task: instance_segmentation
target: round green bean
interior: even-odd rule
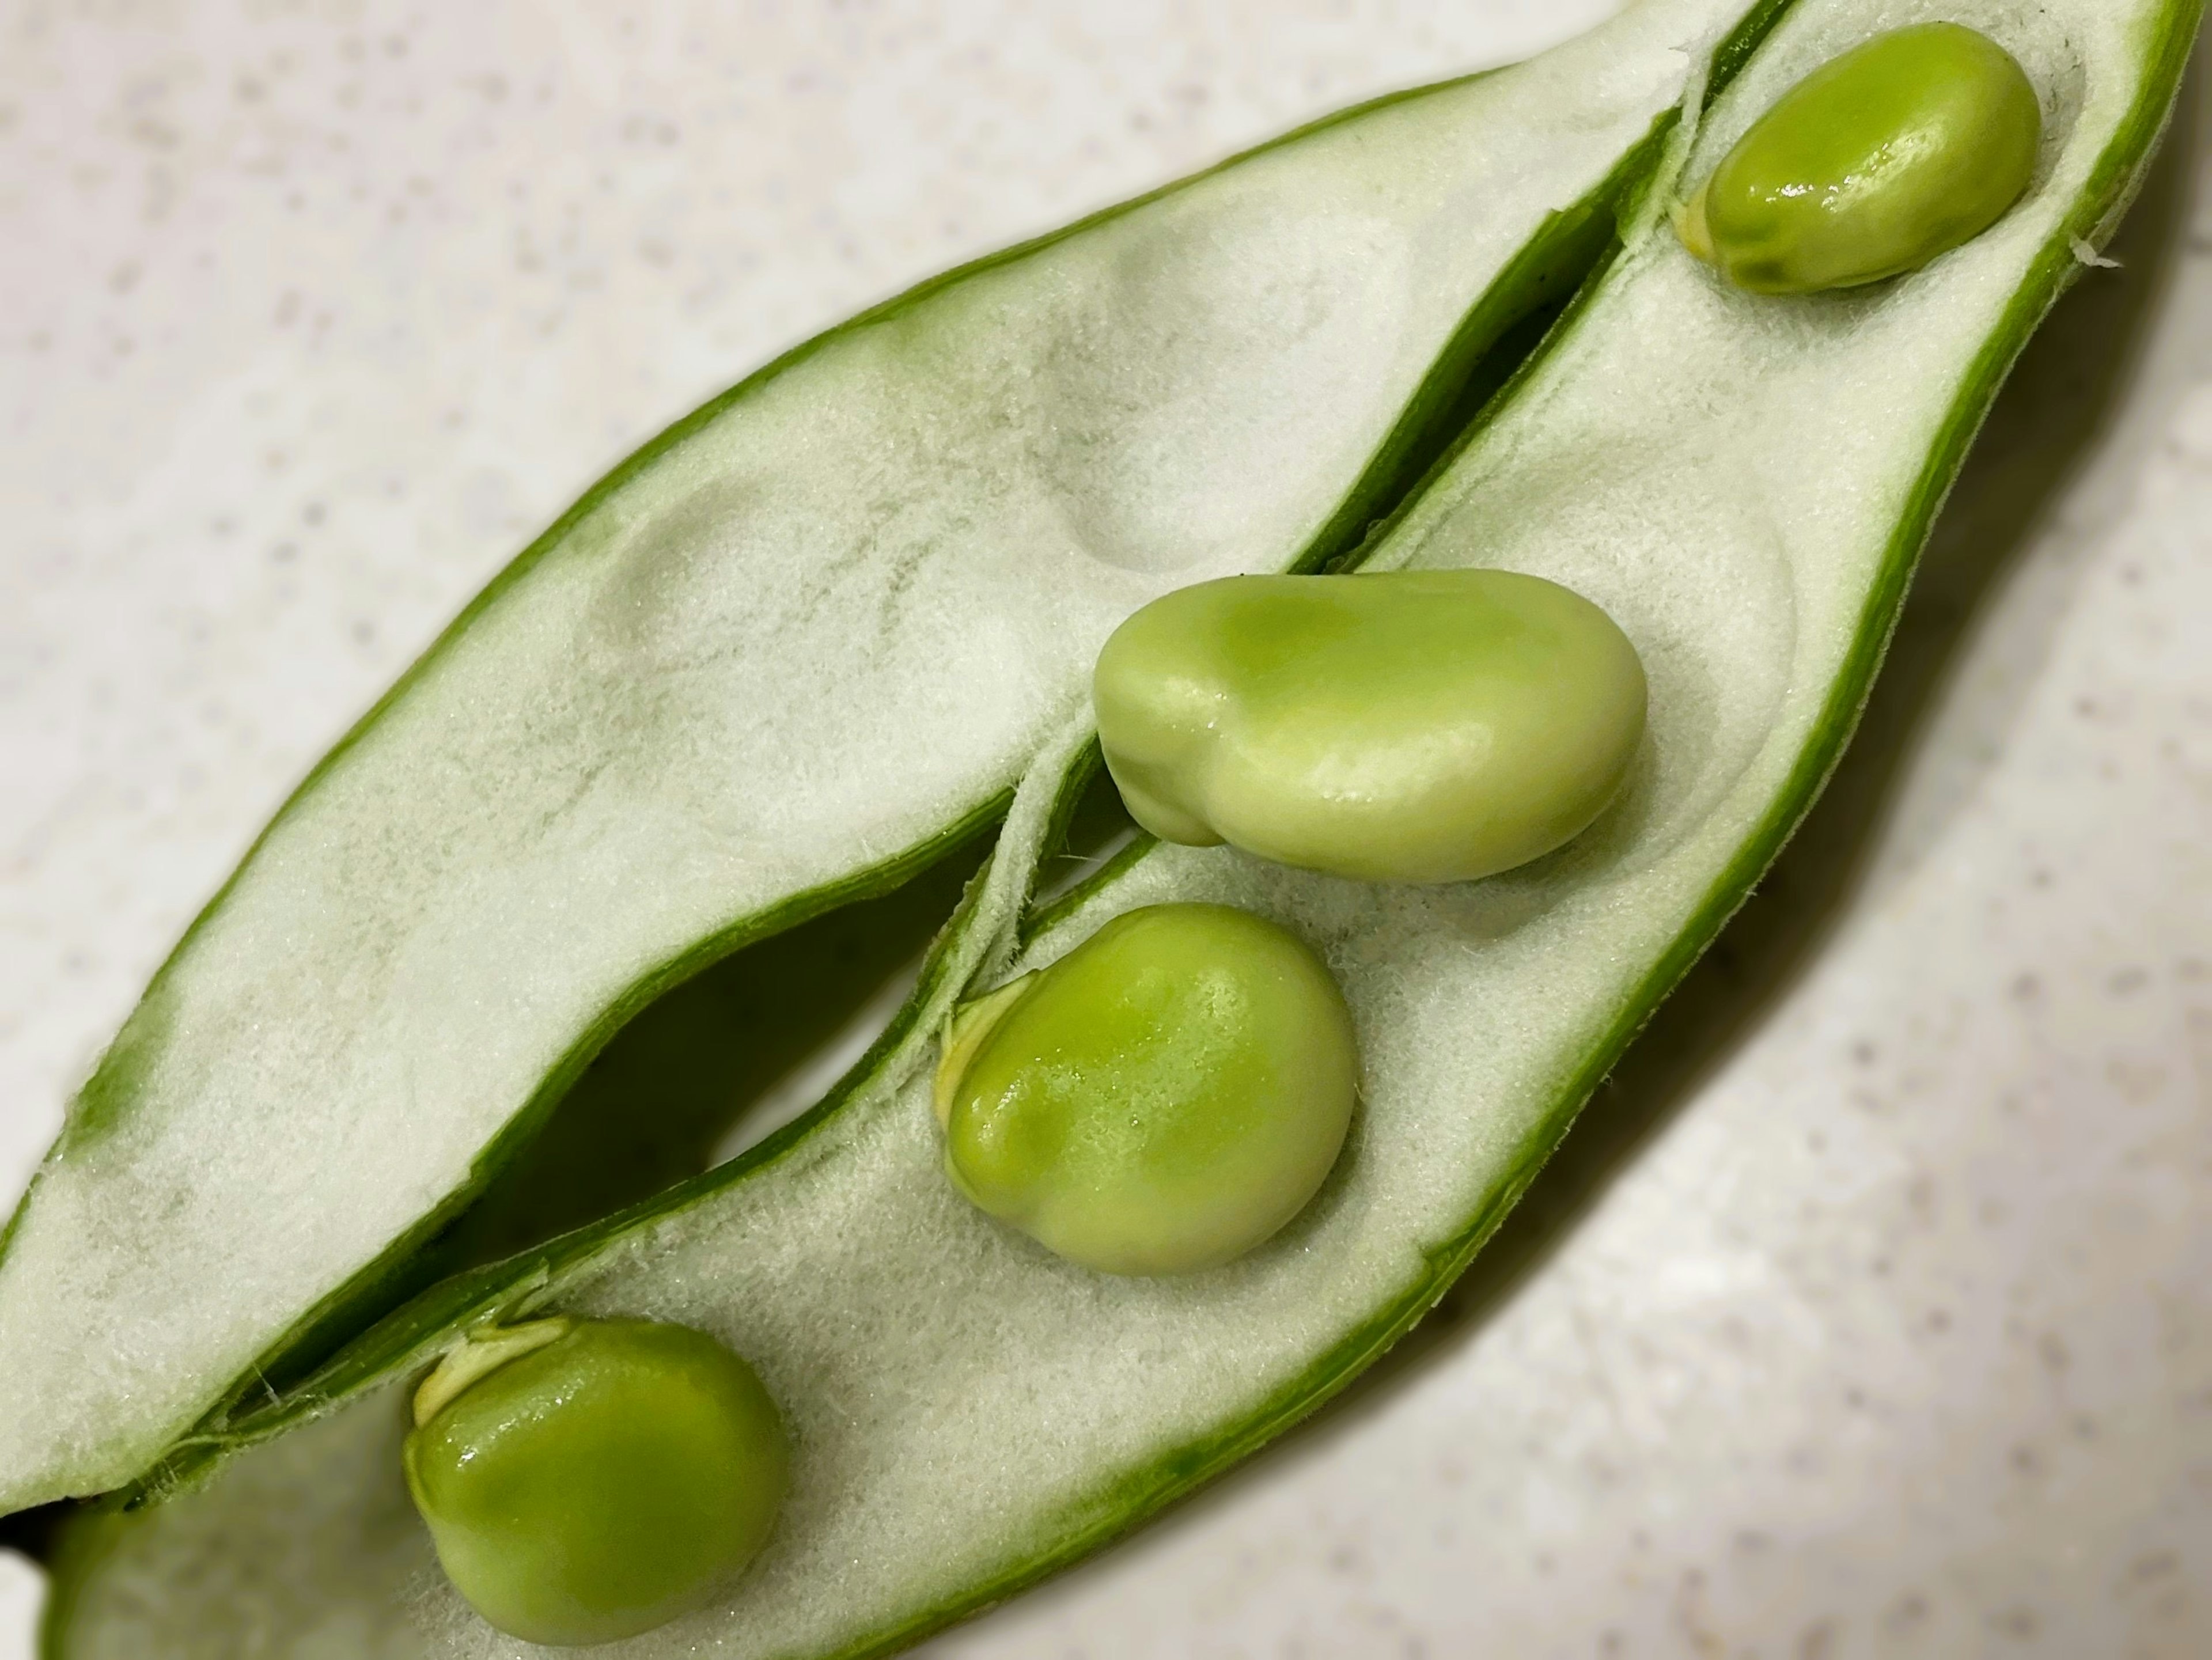
[[[1115,1274],[1165,1274],[1214,1267],[1243,1255],[1277,1231],[1311,1200],[1339,1155],[1352,1116],[1358,1067],[1351,1018],[1334,979],[1310,947],[1275,923],[1228,906],[1185,903],[1143,908],[1116,917],[1058,962],[970,1005],[957,1022],[936,1081],[950,1178],[974,1203],[1073,1261]]]
[[[477,1336],[450,1355],[420,1388],[403,1456],[407,1482],[449,1578],[488,1622],[513,1635],[551,1646],[597,1644],[647,1631],[704,1602],[750,1562],[768,1536],[788,1481],[788,1455],[777,1409],[750,1366],[713,1337],[685,1327],[628,1320],[574,1321],[560,1317]]]

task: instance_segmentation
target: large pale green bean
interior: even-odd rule
[[[1224,842],[1278,862],[1369,880],[1439,882],[1480,878],[1536,858],[1580,833],[1619,792],[1643,730],[1647,687],[1634,647],[1598,606],[1549,581],[1504,571],[1460,569],[1322,577],[1238,576],[1180,589],[1138,611],[1107,642],[1094,674],[1094,700],[1106,761],[1133,816],[1163,839],[1200,845]]]

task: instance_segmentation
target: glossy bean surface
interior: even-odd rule
[[[1537,858],[1580,833],[1619,793],[1644,726],[1646,682],[1634,647],[1600,607],[1543,578],[1499,570],[1463,569],[1329,576],[1240,576],[1170,593],[1137,612],[1110,637],[1094,672],[1094,702],[1105,759],[1134,818],[1163,839],[1199,845],[1225,842],[1276,862],[1367,880],[1437,883],[1484,877]]]
[[[1726,155],[1679,217],[1684,244],[1737,287],[1767,294],[1796,294],[1865,284],[1912,271],[1983,233],[2014,204],[2032,179],[2040,141],[2041,113],[2035,88],[2016,60],[1990,37],[1955,23],[1935,22],[1888,31],[1831,60],[1786,92]]]
[[[1352,1117],[1358,1070],[1351,1017],[1327,966],[1296,936],[1266,919],[1223,905],[1186,903],[1142,908],[1115,918],[1060,961],[978,1002],[956,1031],[938,1080],[950,1178],[977,1206],[1073,1261],[1110,1274],[1164,1274],[1214,1267],[1243,1255],[1271,1237],[1309,1203],[1336,1160]]]
[[[427,1387],[433,1412],[407,1437],[403,1455],[407,1482],[449,1578],[489,1623],[531,1642],[561,1646],[604,1643],[651,1629],[705,1601],[746,1566],[766,1541],[788,1481],[788,1456],[778,1410],[749,1365],[710,1335],[685,1327],[635,1321],[580,1321],[479,1377],[470,1377],[447,1399],[434,1372]]]

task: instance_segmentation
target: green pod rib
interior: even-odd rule
[[[1522,873],[1446,890],[1378,889],[1265,866],[1229,850],[1141,847],[1042,916],[1008,974],[1053,962],[1117,914],[1164,900],[1236,903],[1272,916],[1322,951],[1345,988],[1369,1067],[1363,1116],[1338,1177],[1284,1236],[1237,1265],[1176,1282],[1109,1280],[1066,1267],[973,1214],[939,1178],[925,1040],[964,989],[987,913],[974,899],[939,950],[905,1024],[817,1112],[738,1163],[631,1215],[440,1289],[269,1411],[232,1426],[203,1487],[82,1532],[58,1602],[51,1651],[73,1659],[163,1653],[164,1631],[237,1629],[240,1605],[304,1655],[293,1610],[368,1633],[348,1653],[417,1652],[391,1599],[424,1560],[387,1517],[395,1403],[413,1369],[470,1322],[544,1309],[686,1320],[743,1347],[792,1414],[797,1454],[787,1523],[732,1599],[639,1641],[635,1654],[883,1655],[1079,1556],[1218,1471],[1322,1402],[1425,1312],[1495,1227],[1643,1019],[1723,923],[1808,806],[1850,733],[1935,512],[2015,353],[2128,202],[2167,115],[2202,9],[2197,0],[2055,0],[2024,25],[2008,6],[1960,3],[2039,77],[2063,65],[2072,82],[2042,182],[2001,226],[1942,265],[1807,317],[1715,284],[1649,219],[1469,443],[1370,550],[1370,562],[1411,569],[1498,566],[1550,576],[1605,602],[1651,671],[1651,750],[1626,800],[1580,844]],[[1877,24],[1874,0],[1802,0],[1704,123],[1690,166],[1724,148],[1772,94]],[[437,1655],[515,1653],[451,1608],[425,1640]],[[351,1538],[374,1563],[296,1590]],[[282,1515],[294,1557],[249,1560],[231,1530],[275,1544]],[[1052,797],[1040,775],[1018,812]]]
[[[1669,125],[1692,62],[1679,44],[1725,30],[1753,0],[1658,0],[1559,54],[1355,109],[1130,205],[935,280],[796,350],[659,437],[595,488],[493,584],[304,783],[161,970],[97,1069],[0,1244],[0,1511],[129,1482],[196,1424],[214,1431],[397,1301],[418,1250],[520,1152],[610,1035],[660,993],[737,948],[901,880],[998,814],[1052,734],[1079,718],[1091,658],[1119,619],[1161,591],[1206,575],[1316,567],[1354,545],[1462,420],[1491,349],[1530,312],[1564,300],[1604,241],[1618,198]]]

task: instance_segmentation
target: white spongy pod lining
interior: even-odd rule
[[[41,1653],[59,1660],[422,1660],[423,1642],[411,1604],[436,1572],[433,1547],[412,1506],[400,1469],[408,1392],[388,1385],[336,1417],[313,1424],[232,1464],[215,1486],[144,1512],[102,1518],[93,1571],[64,1566],[67,1616]]]
[[[1476,298],[1546,222],[1599,186],[1680,96],[1695,45],[1741,14],[1750,0],[1661,0],[1533,64],[1411,97],[1272,149],[818,344],[603,492],[435,652],[289,806],[149,992],[40,1177],[0,1259],[0,1510],[131,1480],[308,1312],[468,1184],[477,1158],[612,1007],[703,947],[939,836],[1006,789],[1083,697],[1096,649],[1121,617],[1164,589],[1206,576],[1287,565],[1331,518]]]
[[[1244,1420],[1395,1299],[1512,1184],[1582,1085],[1587,1060],[1795,791],[1791,780],[1838,713],[1830,702],[1848,661],[1884,628],[1915,492],[2010,302],[2054,238],[2140,90],[2130,38],[2157,10],[2149,0],[1906,5],[1804,0],[1713,114],[1692,172],[1804,71],[1879,29],[1939,14],[1984,28],[2018,55],[2046,97],[2049,147],[2031,194],[1990,234],[1907,278],[1858,294],[1779,301],[1732,291],[1691,258],[1657,218],[1520,395],[1416,507],[1377,556],[1382,563],[1501,566],[1560,579],[1604,604],[1635,640],[1652,674],[1651,739],[1635,788],[1584,842],[1486,884],[1429,890],[1372,888],[1267,867],[1230,850],[1157,849],[1037,945],[1023,967],[1049,961],[1118,911],[1167,899],[1218,899],[1275,915],[1324,950],[1354,1007],[1364,1055],[1364,1110],[1343,1164],[1316,1203],[1267,1248],[1221,1271],[1166,1281],[1121,1280],[1076,1269],[975,1213],[944,1181],[924,1083],[842,1116],[790,1157],[719,1200],[630,1237],[562,1291],[564,1305],[707,1325],[756,1359],[793,1418],[799,1454],[795,1493],[771,1548],[731,1602],[613,1652],[747,1656],[833,1651],[1044,1556],[1127,1501],[1114,1489]],[[520,1653],[448,1600],[441,1652]]]

